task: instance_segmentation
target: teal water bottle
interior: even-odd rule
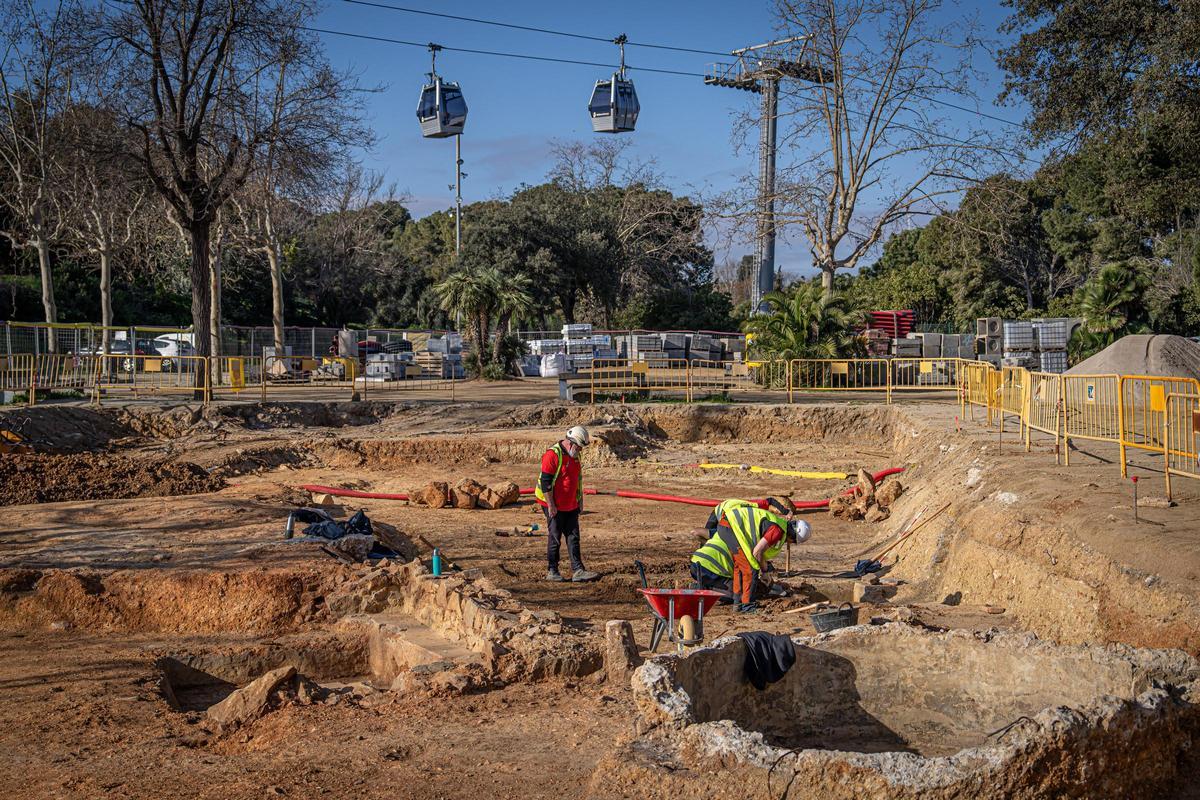
[[[432,555],[432,573],[434,577],[440,577],[442,568],[442,557],[439,549],[435,548]]]

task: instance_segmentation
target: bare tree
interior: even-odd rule
[[[70,194],[69,213],[66,220],[73,237],[84,250],[98,259],[103,354],[109,353],[110,328],[113,324],[112,285],[114,262],[119,251],[131,243],[137,222],[145,220],[141,212],[149,186],[138,179],[137,165],[128,157],[127,133],[110,113],[91,106],[73,105],[62,116],[70,144],[64,162]]]
[[[939,212],[946,197],[960,192],[1000,151],[989,132],[946,115],[944,103],[973,103],[970,26],[966,22],[940,28],[937,18],[945,5],[939,0],[779,0],[776,13],[783,36],[806,37],[790,47],[803,48],[815,72],[815,81],[781,80],[779,104],[780,149],[776,197],[778,228],[799,227],[808,243],[814,266],[820,269],[826,295],[832,295],[835,272],[854,268],[893,226],[915,215]],[[734,206],[742,218],[753,221],[755,198],[742,193]]]
[[[17,249],[30,249],[37,253],[45,322],[58,321],[51,263],[51,248],[64,232],[64,217],[56,187],[60,177],[59,166],[61,131],[56,117],[69,98],[71,77],[66,20],[69,10],[60,3],[52,12],[41,13],[31,0],[16,0],[0,4],[0,96],[0,161],[3,165],[4,186],[0,197],[11,213],[13,226],[0,232]],[[56,349],[56,336],[49,336],[50,350]]]
[[[275,347],[282,351],[284,341],[283,250],[286,242],[294,236],[305,217],[298,206],[312,204],[322,188],[334,183],[338,171],[349,167],[348,152],[352,146],[365,147],[373,141],[373,133],[363,125],[357,104],[349,102],[353,94],[346,77],[332,72],[305,50],[299,39],[285,43],[284,54],[270,80],[264,80],[260,91],[270,94],[269,139],[243,190],[231,198],[237,221],[236,232],[239,243],[251,251],[266,255],[272,285],[272,327]]]
[[[96,45],[118,64],[122,88],[121,109],[141,142],[135,154],[158,194],[168,202],[189,239],[193,336],[198,355],[211,354],[211,288],[210,237],[219,210],[245,183],[267,146],[306,138],[315,119],[299,104],[280,117],[272,113],[275,96],[269,89],[271,78],[300,51],[308,53],[306,78],[326,86],[334,73],[323,60],[320,42],[302,29],[315,13],[315,4],[302,0],[133,0],[98,8]],[[353,91],[353,82],[343,76],[332,81],[343,91]]]

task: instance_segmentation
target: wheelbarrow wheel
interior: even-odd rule
[[[692,644],[698,642],[697,627],[696,621],[691,615],[682,615],[679,620],[679,633],[681,641],[685,644]]]

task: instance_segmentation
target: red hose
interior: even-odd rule
[[[638,499],[662,502],[672,502],[709,507],[714,507],[721,501],[709,499],[660,494],[646,493],[626,490],[606,491],[586,487],[583,492],[588,495],[610,495],[630,499]],[[367,492],[316,485],[304,485],[299,488],[312,492],[347,497],[367,499],[410,500],[408,494],[394,493]],[[826,508],[830,502],[826,500],[798,501],[794,503],[796,508],[802,510],[810,510]],[[872,477],[876,483],[884,478],[904,471],[905,467],[892,467],[876,473]],[[520,490],[520,495],[529,495],[534,493],[534,488],[524,488]],[[762,508],[767,508],[767,500],[763,498],[755,501]],[[855,488],[851,487],[841,494],[845,495],[852,494]]]

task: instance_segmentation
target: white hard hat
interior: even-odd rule
[[[795,542],[802,543],[808,540],[811,535],[811,526],[806,520],[791,520],[789,523],[789,530]]]
[[[572,426],[566,433],[566,439],[581,447],[587,446],[590,442],[590,436],[586,428],[582,426]]]

